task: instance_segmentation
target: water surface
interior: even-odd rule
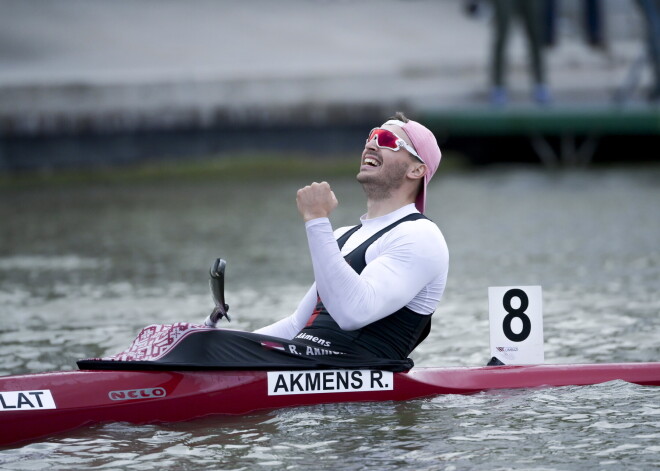
[[[310,282],[312,275],[303,226],[295,207],[295,190],[309,180],[296,177],[270,182],[262,179],[143,182],[0,189],[0,375],[74,369],[76,359],[117,353],[128,346],[142,325],[203,320],[212,308],[208,287],[208,268],[217,256],[228,260],[226,291],[234,328],[255,329],[291,313]],[[272,469],[548,470],[657,469],[660,461],[660,389],[613,382],[595,386],[492,392],[468,396],[449,396],[399,403],[325,405],[163,425],[104,424],[0,451],[0,469]],[[435,315],[432,333],[412,356],[418,366],[484,365],[488,358],[488,286],[542,285],[544,298],[545,362],[551,363],[660,361],[660,167],[549,171],[538,168],[506,168],[438,174],[429,193],[429,215],[442,228],[450,249],[450,274],[445,296]],[[335,226],[350,224],[364,211],[363,193],[352,178],[336,177],[330,181],[341,203],[332,220]]]

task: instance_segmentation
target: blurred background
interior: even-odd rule
[[[355,151],[367,130],[398,109],[431,126],[446,153],[477,164],[499,161],[543,162],[548,165],[613,160],[655,160],[658,154],[658,63],[652,59],[649,22],[658,2],[643,0],[536,0],[532,2],[473,0],[371,0],[196,1],[0,0],[0,172],[5,176],[27,170],[90,168],[264,151],[281,153],[304,152],[335,156]],[[499,32],[499,78],[495,78],[495,45]],[[518,3],[535,5],[524,9],[520,13]],[[657,25],[654,42],[660,42]],[[530,30],[530,14],[536,17]]]

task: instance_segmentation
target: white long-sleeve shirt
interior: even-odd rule
[[[362,227],[351,235],[340,251],[335,240],[351,228],[343,227],[334,232],[328,218],[319,218],[306,222],[306,228],[315,280],[293,314],[255,332],[278,337],[291,339],[305,326],[317,303],[317,293],[321,298],[327,310],[340,327],[345,330],[355,330],[385,317],[405,306],[420,314],[429,315],[433,313],[442,296],[445,287],[448,269],[448,249],[442,233],[434,223],[427,219],[403,222],[386,233],[369,246],[365,255],[367,265],[361,274],[356,273],[344,259],[346,255],[379,231],[409,214],[417,212],[413,203],[384,216],[372,219],[361,218]]]

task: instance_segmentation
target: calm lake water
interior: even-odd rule
[[[253,180],[60,185],[0,190],[0,375],[74,369],[76,359],[117,353],[128,346],[142,326],[153,323],[201,322],[213,307],[208,288],[208,268],[217,256],[228,260],[226,288],[233,328],[254,329],[291,313],[310,282],[312,274],[303,227],[295,207],[295,190],[309,181],[298,177],[272,182]],[[414,470],[581,470],[660,469],[660,389],[615,382],[592,386],[491,392],[468,396],[445,396],[402,403],[339,404],[272,411],[237,417],[216,417],[179,424],[136,426],[120,423],[94,426],[0,452],[0,469],[102,469],[111,470],[212,469],[235,470],[273,469]],[[554,171],[538,168],[509,167],[470,171],[438,172],[429,195],[429,215],[442,228],[450,249],[450,277],[445,296],[436,313],[432,333],[412,356],[418,366],[484,365],[489,357],[488,286],[542,285],[544,301],[545,358],[547,363],[576,363],[660,361],[660,166]],[[362,191],[351,177],[330,179],[341,204],[332,219],[335,226],[350,224],[365,210]]]

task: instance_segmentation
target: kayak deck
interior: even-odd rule
[[[487,390],[597,384],[614,380],[621,380],[641,385],[660,386],[660,363],[613,363],[608,364],[469,367],[439,368],[416,368],[404,373],[364,370],[246,371],[72,371],[0,377],[0,446],[5,446],[97,423],[123,421],[138,424],[184,421],[216,414],[243,414],[259,410],[337,402],[401,401],[444,394],[471,394]]]

